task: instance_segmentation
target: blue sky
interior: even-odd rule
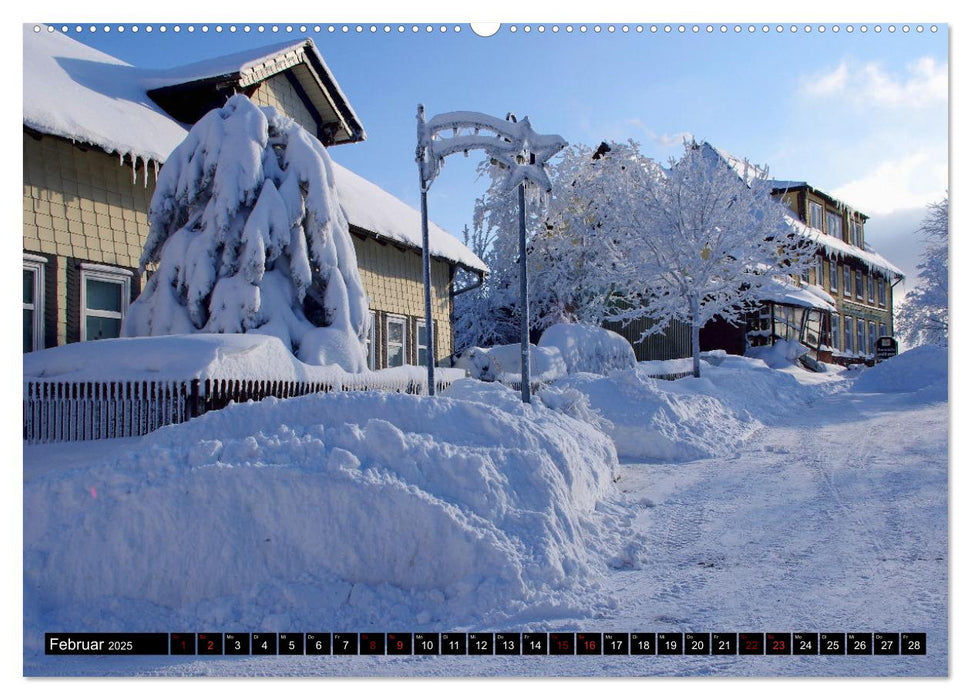
[[[921,242],[911,235],[927,202],[942,198],[947,187],[948,129],[948,27],[888,31],[888,23],[879,32],[828,28],[779,32],[741,24],[741,32],[693,29],[650,32],[650,25],[624,25],[592,24],[546,28],[504,25],[494,37],[478,37],[464,24],[458,33],[441,29],[399,32],[347,24],[349,32],[298,22],[242,31],[231,32],[229,23],[180,29],[130,31],[103,31],[104,24],[69,35],[138,66],[165,67],[311,35],[366,127],[367,142],[331,148],[332,157],[417,207],[417,173],[414,161],[416,104],[424,101],[429,115],[457,109],[529,116],[539,133],[558,133],[571,142],[635,139],[647,154],[663,160],[678,153],[687,134],[769,167],[774,177],[806,181],[872,216],[867,240],[911,274]],[[474,181],[475,154],[467,160],[454,155],[431,189],[430,217],[457,235],[470,220],[473,203],[486,184]]]

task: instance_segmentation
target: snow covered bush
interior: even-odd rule
[[[473,378],[488,381],[521,381],[521,344],[514,343],[486,348],[477,347],[466,350],[455,359],[455,366],[467,370]],[[554,347],[541,347],[529,345],[531,381],[550,381],[567,374],[567,367],[558,349]]]
[[[565,363],[568,373],[587,372],[604,375],[616,369],[632,369],[636,364],[636,356],[630,343],[622,336],[610,330],[594,326],[578,324],[555,324],[544,331],[539,343],[540,347],[557,348]]]
[[[348,371],[364,370],[368,318],[367,303],[346,218],[340,206],[330,159],[322,144],[292,120],[270,107],[259,108],[242,95],[233,95],[222,108],[213,110],[196,123],[162,168],[149,213],[150,230],[140,262],[141,270],[156,268],[125,320],[123,335],[132,336],[196,333],[258,333],[276,336],[303,361],[315,364],[338,364]]]

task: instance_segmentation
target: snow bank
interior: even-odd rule
[[[508,381],[517,382],[521,380],[521,345],[517,343],[486,348],[477,347],[466,350],[455,359],[455,367],[467,370],[472,377],[486,381]],[[567,366],[558,348],[529,345],[531,381],[549,382],[567,374]]]
[[[584,374],[571,375],[554,383],[553,387],[576,389],[588,397],[590,407],[611,424],[605,429],[614,442],[619,457],[630,460],[677,462],[730,454],[775,414],[784,413],[807,404],[811,394],[789,374],[769,369],[761,360],[734,357],[722,359],[721,365],[706,367],[701,378],[690,377],[674,381],[657,380],[651,377],[649,369],[639,366],[632,370],[612,372],[607,378]]]
[[[622,336],[610,330],[594,326],[562,323],[552,325],[544,331],[539,343],[540,347],[556,348],[565,361],[567,373],[586,372],[604,374],[617,369],[632,369],[637,363],[636,356],[629,342]]]
[[[98,381],[184,381],[196,378],[291,381],[337,381],[351,377],[365,382],[426,381],[426,368],[409,366],[349,374],[336,365],[322,366],[305,364],[293,356],[279,338],[255,333],[243,334],[197,334],[110,339],[70,344],[23,355],[23,380],[49,380],[69,382]],[[464,371],[448,368],[436,368],[438,376],[456,379],[466,376]]]
[[[917,392],[926,400],[948,401],[948,350],[939,346],[928,345],[914,348],[870,368],[864,369],[854,383],[852,389],[857,392],[876,393]]]
[[[25,478],[24,569],[26,646],[38,647],[44,630],[250,629],[255,630],[446,628],[508,619],[532,607],[589,611],[606,600],[599,583],[604,559],[630,548],[618,539],[626,526],[624,518],[603,513],[599,501],[611,491],[617,453],[608,439],[590,426],[539,405],[524,405],[505,387],[461,379],[447,396],[435,398],[367,393],[323,395],[234,406],[135,440],[123,456]]]

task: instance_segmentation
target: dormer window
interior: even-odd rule
[[[809,204],[809,223],[811,227],[821,231],[823,228],[823,207],[819,203],[810,201]]]
[[[858,221],[853,221],[851,225],[852,238],[851,243],[855,246],[862,248],[864,244],[863,235],[863,224]]]
[[[843,222],[841,216],[834,212],[828,211],[826,214],[826,233],[843,241]]]

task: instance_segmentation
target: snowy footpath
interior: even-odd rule
[[[26,675],[355,676],[631,676],[650,675],[787,676],[945,676],[948,672],[947,393],[895,390],[871,392],[863,381],[853,391],[852,380],[792,371],[811,393],[810,403],[766,421],[728,454],[679,463],[622,461],[618,483],[598,509],[624,515],[627,539],[644,543],[633,566],[602,566],[599,599],[586,606],[525,606],[519,616],[466,618],[450,631],[728,632],[926,632],[927,656],[804,656],[340,657],[222,657],[218,659],[162,657],[45,657],[37,650],[25,650],[24,669]],[[25,473],[49,473],[56,465],[57,447],[25,447]],[[449,631],[440,621],[408,629],[375,631]],[[100,452],[129,449],[105,444]]]

